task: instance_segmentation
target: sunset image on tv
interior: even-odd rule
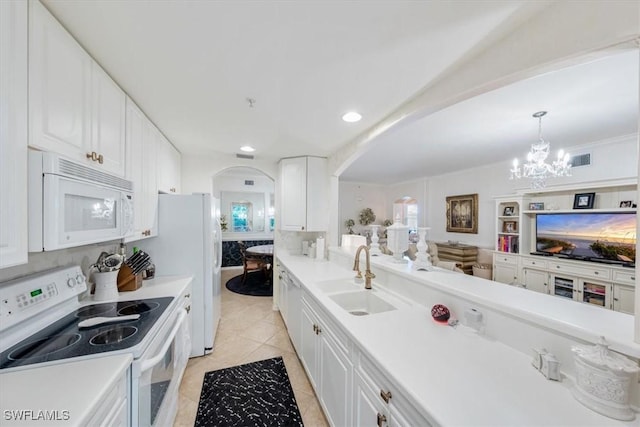
[[[628,263],[635,263],[636,241],[636,213],[587,213],[539,214],[536,218],[536,251],[565,255],[589,259],[600,259]]]

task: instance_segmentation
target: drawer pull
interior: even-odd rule
[[[594,274],[597,275],[600,273],[597,271],[595,271]]]
[[[379,427],[383,427],[383,424],[387,422],[387,419],[385,415],[383,414],[377,413],[377,426]]]
[[[619,299],[614,297],[613,300],[615,301],[619,301]]]
[[[635,276],[631,276],[630,279],[634,281],[635,281]]]
[[[534,261],[531,262],[533,266],[534,265],[537,263]]]
[[[389,401],[392,397],[392,395],[391,391],[386,391],[380,390],[380,394],[381,398],[386,402],[384,403],[389,403]]]

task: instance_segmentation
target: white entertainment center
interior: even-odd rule
[[[626,179],[582,184],[578,186],[558,186],[537,190],[525,190],[511,196],[496,197],[496,228],[495,251],[493,257],[493,281],[526,287],[531,290],[627,313],[634,314],[635,268],[631,265],[587,261],[562,257],[534,255],[536,251],[536,216],[542,213],[636,213],[636,207],[621,207],[621,202],[630,201],[637,204],[637,179]],[[595,193],[593,207],[586,209],[573,209],[575,194]],[[628,238],[635,240],[635,234]]]

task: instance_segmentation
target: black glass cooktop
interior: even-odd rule
[[[172,297],[159,298],[98,304],[82,307],[60,319],[47,327],[8,349],[0,354],[0,369],[5,369],[94,354],[126,349],[134,346],[141,342],[172,301]],[[140,314],[138,319],[80,329],[77,324],[83,320],[95,317],[111,317],[122,316]]]

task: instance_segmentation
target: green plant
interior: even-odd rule
[[[355,224],[355,221],[352,219],[348,219],[345,221],[345,225],[348,229],[349,234],[354,234],[352,228]]]
[[[362,225],[366,226],[374,222],[376,218],[376,217],[374,213],[371,208],[363,208],[359,215],[359,223]]]
[[[226,214],[225,216],[224,214],[220,216],[220,221],[221,231],[227,231],[227,223]]]
[[[393,223],[393,221],[389,219],[386,219],[384,220],[382,225],[386,227],[388,227],[392,225]]]

